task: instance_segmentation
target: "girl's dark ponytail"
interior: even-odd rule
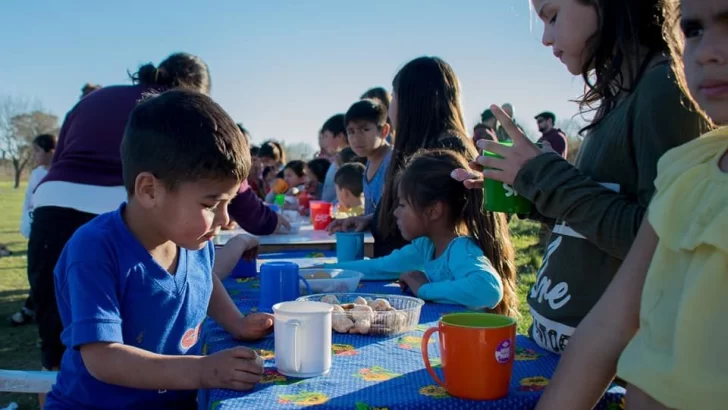
[[[175,53],[166,58],[157,68],[151,63],[143,64],[135,74],[130,74],[133,83],[162,89],[183,88],[194,90],[206,94],[210,93],[211,82],[208,67],[204,61],[198,57],[187,53]]]
[[[491,212],[483,210],[483,191],[479,189],[466,189],[466,202],[462,214],[468,233],[474,238],[501,278],[503,289],[503,299],[492,312],[511,317],[518,317],[517,279],[515,261],[515,253],[511,241],[506,218],[504,214]]]

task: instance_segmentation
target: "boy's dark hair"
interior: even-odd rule
[[[298,177],[303,177],[304,175],[304,170],[305,164],[303,161],[299,160],[294,160],[292,161],[291,161],[285,165],[284,170],[289,169],[295,173]]]
[[[507,223],[503,214],[483,211],[483,190],[468,189],[450,177],[453,170],[460,168],[468,169],[468,162],[463,156],[450,150],[433,150],[419,152],[409,159],[405,167],[398,175],[396,179],[398,186],[398,197],[410,204],[418,212],[438,202],[447,204],[449,222],[453,224],[459,236],[469,236],[481,249],[503,281],[503,300],[492,310],[496,313],[513,317],[518,315],[518,299],[516,289],[516,270],[514,252],[510,238]]]
[[[363,179],[366,168],[363,164],[357,163],[347,163],[337,170],[334,180],[335,184],[341,189],[347,189],[355,196],[360,196],[363,192]]]
[[[551,119],[554,124],[555,124],[556,120],[556,116],[552,112],[546,111],[539,114],[534,117],[537,120],[541,119],[539,118],[547,119]]]
[[[356,154],[351,147],[346,147],[340,151],[337,155],[340,161],[341,166],[342,165],[350,163],[360,163],[364,165],[366,164],[366,159],[358,156]]]
[[[50,134],[42,134],[35,137],[32,144],[37,146],[47,153],[55,149],[57,142],[57,136]]]
[[[481,123],[476,124],[473,129],[476,131],[480,129],[488,129],[488,126],[485,124],[481,122]]]
[[[388,109],[391,102],[391,96],[385,88],[381,87],[377,87],[367,90],[359,99],[376,99],[380,101]]]
[[[129,195],[133,195],[137,176],[143,172],[150,172],[170,189],[174,189],[181,183],[207,179],[244,181],[247,177],[251,166],[251,161],[247,142],[234,122],[224,110],[208,96],[197,92],[182,89],[168,91],[144,100],[131,112],[121,145],[121,154],[124,184]]]
[[[266,168],[265,166],[262,172],[262,175],[264,179],[271,173],[276,171],[275,168],[268,166]]]
[[[335,136],[342,134],[346,137],[346,131],[345,114],[336,114],[327,120],[322,127],[321,132],[329,131]]]
[[[481,114],[481,123],[484,123],[492,119],[496,118],[494,114],[491,109],[485,109]]]
[[[275,141],[270,140],[263,143],[260,148],[258,155],[261,158],[269,158],[273,159],[277,163],[282,164],[286,162],[286,156],[284,151],[282,147],[279,143]]]
[[[374,123],[376,126],[381,127],[385,125],[387,121],[387,110],[383,103],[378,100],[372,99],[362,99],[351,106],[345,115],[345,123],[347,127],[351,121],[364,121]]]
[[[211,82],[208,65],[200,58],[187,53],[174,53],[169,56],[157,67],[150,63],[141,66],[135,74],[128,74],[135,84],[140,84],[148,86],[157,86],[164,89],[183,88],[194,90],[203,93],[210,94]]]
[[[331,163],[328,159],[324,158],[317,158],[310,161],[306,164],[307,167],[311,172],[319,183],[324,183],[326,175],[331,165]]]
[[[256,146],[251,146],[250,149],[250,153],[251,157],[258,157],[259,155],[260,147]]]

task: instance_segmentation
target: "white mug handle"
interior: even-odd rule
[[[300,372],[301,366],[298,356],[297,352],[298,338],[297,339],[298,328],[302,323],[298,320],[293,320],[286,322],[286,327],[293,327],[293,354],[294,372]]]

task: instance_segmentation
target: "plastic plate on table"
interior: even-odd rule
[[[321,269],[311,268],[309,269],[300,269],[299,275],[307,280],[310,285],[313,292],[318,293],[343,292],[355,292],[359,283],[364,274],[350,270],[332,269]],[[301,292],[305,292],[305,286],[301,283]]]
[[[316,294],[298,298],[299,301],[313,301],[329,303],[340,307],[334,309],[332,316],[332,331],[339,333],[343,333],[382,336],[394,336],[414,330],[419,323],[421,309],[425,302],[421,299],[407,296],[384,294],[343,293],[328,293],[324,294]]]

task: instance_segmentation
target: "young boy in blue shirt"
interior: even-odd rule
[[[196,409],[196,391],[201,388],[252,389],[263,373],[262,362],[252,349],[238,347],[202,357],[199,339],[201,324],[208,315],[239,340],[260,339],[272,330],[272,316],[263,314],[241,315],[214,273],[230,271],[244,252],[253,250],[259,245],[254,237],[237,236],[215,255],[212,239],[229,221],[227,207],[248,175],[251,163],[247,142],[234,122],[221,107],[205,95],[190,91],[174,90],[144,100],[131,113],[121,146],[124,180],[129,200],[116,211],[100,215],[77,231],[64,249],[55,271],[57,301],[64,328],[62,340],[66,347],[57,381],[47,399],[45,409]]]
[[[350,107],[345,116],[346,129],[349,145],[358,157],[367,158],[366,165],[366,171],[363,178],[365,214],[373,214],[382,196],[385,178],[392,154],[392,149],[386,139],[390,132],[391,128],[387,121],[387,108],[377,99],[364,99],[355,103]]]

